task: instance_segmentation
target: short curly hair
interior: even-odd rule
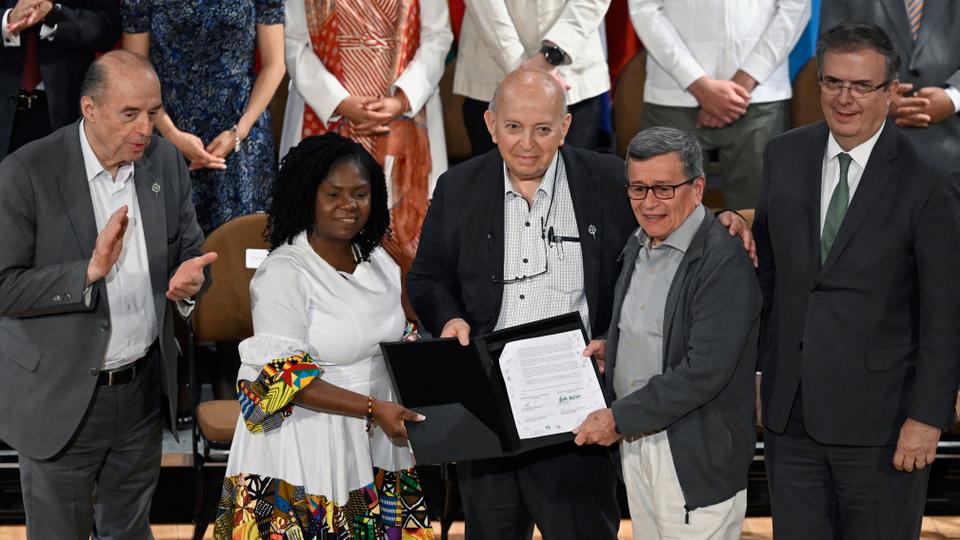
[[[371,187],[371,210],[367,222],[352,241],[359,249],[362,260],[369,260],[369,255],[390,231],[386,181],[383,169],[361,145],[336,133],[327,134],[305,138],[296,147],[292,148],[283,160],[274,186],[265,235],[273,250],[283,244],[291,244],[294,238],[303,231],[311,232],[314,222],[317,189],[336,165],[345,162],[350,162],[356,165]]]

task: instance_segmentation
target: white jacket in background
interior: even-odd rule
[[[600,34],[600,28],[611,0],[465,0],[466,9],[462,25],[454,83],[454,93],[482,101],[490,101],[499,82],[525,60],[538,53],[545,40],[554,43],[567,54],[570,63],[559,67],[560,73],[571,86],[567,93],[568,105],[602,94],[610,88],[609,72]]]

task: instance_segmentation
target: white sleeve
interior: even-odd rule
[[[525,49],[504,2],[503,1],[465,0],[466,9],[472,13],[471,18],[475,22],[479,35],[503,71],[508,73],[518,68],[524,59]],[[438,2],[443,0],[429,0]]]
[[[954,106],[954,113],[960,113],[960,90],[952,86],[948,86],[945,90],[945,92],[952,102]]]
[[[779,0],[774,16],[756,44],[744,61],[740,68],[760,84],[767,80],[779,66],[785,62],[798,40],[811,16],[811,4],[809,0]]]
[[[250,285],[254,336],[244,341],[240,348],[241,361],[244,367],[259,372],[265,364],[271,360],[308,352],[308,335],[307,300],[304,279],[290,259],[282,258],[271,261],[269,257],[258,269]]]
[[[286,67],[291,81],[296,90],[319,117],[322,122],[327,123],[332,119],[336,108],[349,94],[333,74],[329,72],[313,51],[311,46],[304,5],[304,0],[289,0],[285,5],[285,26],[284,30]]]
[[[577,0],[566,2],[561,15],[543,37],[543,41],[549,41],[557,45],[567,56],[571,63],[586,46],[588,38],[597,32],[599,26],[603,21],[611,0]]]
[[[19,33],[15,34],[8,32],[7,27],[9,23],[9,16],[12,10],[13,9],[6,9],[3,14],[2,19],[0,19],[0,35],[2,35],[4,47],[20,47],[20,37]]]
[[[634,28],[648,54],[673,78],[680,88],[687,89],[693,82],[706,74],[677,32],[675,28],[663,11],[664,0],[629,0],[629,11]]]
[[[420,45],[414,56],[394,83],[391,89],[394,93],[397,88],[402,89],[410,104],[412,115],[420,111],[437,88],[444,71],[446,59],[453,37],[449,22],[449,13],[446,1],[428,1],[421,3],[421,26]]]

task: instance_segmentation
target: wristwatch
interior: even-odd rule
[[[540,53],[543,54],[548,63],[553,66],[559,66],[563,64],[566,58],[565,52],[557,46],[545,44],[540,50]]]
[[[53,3],[51,10],[47,14],[43,20],[43,24],[50,27],[54,27],[58,24],[61,17],[62,7],[60,3]]]

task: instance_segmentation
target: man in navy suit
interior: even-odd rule
[[[898,91],[899,57],[889,37],[877,25],[843,22],[821,36],[816,52],[824,122],[794,130],[772,140],[766,150],[763,179],[754,228],[760,262],[759,275],[763,297],[759,359],[765,448],[775,536],[780,540],[834,538],[902,539],[919,537],[930,464],[934,459],[941,430],[952,421],[957,390],[960,343],[960,174],[941,171],[886,115]]]

